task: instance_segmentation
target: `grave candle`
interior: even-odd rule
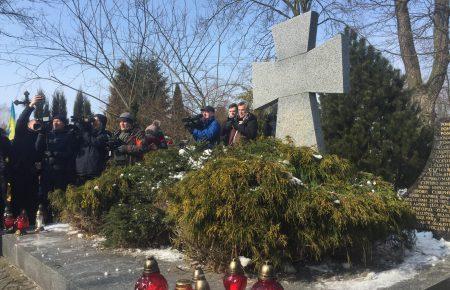
[[[5,231],[10,232],[13,230],[15,220],[13,215],[8,206],[6,206],[5,209],[3,217],[3,221],[4,229]]]
[[[18,218],[17,218],[15,223],[16,223],[17,232],[15,233],[19,234],[23,234],[25,231],[29,226],[29,221],[25,209],[23,209],[21,213]]]
[[[259,273],[258,282],[253,285],[252,290],[283,290],[283,288],[276,280],[276,279],[273,266],[270,262],[271,261],[266,261],[262,266]]]
[[[231,261],[228,271],[229,273],[228,275],[224,277],[223,282],[224,286],[226,290],[245,290],[247,283],[247,278],[244,274],[244,272],[241,264],[239,259],[235,258]]]
[[[144,271],[142,275],[136,283],[135,286],[135,290],[168,290],[168,285],[166,280],[161,274],[157,262],[153,256],[150,257],[145,261]]]

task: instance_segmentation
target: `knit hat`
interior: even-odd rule
[[[158,120],[154,120],[152,124],[148,126],[145,130],[147,132],[151,131],[152,132],[156,132],[160,127],[161,122]]]

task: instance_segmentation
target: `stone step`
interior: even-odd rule
[[[49,231],[51,232],[32,233],[21,236],[6,233],[2,237],[2,254],[11,263],[19,268],[42,288],[47,290],[60,289],[133,289],[135,283],[142,273],[146,254],[132,254],[98,247],[98,242],[68,234],[67,232]],[[392,285],[388,289],[426,289],[435,285],[437,290],[441,286],[447,287],[450,281],[442,281],[450,277],[450,260],[447,259],[434,266],[421,270],[419,274],[411,279]],[[182,260],[181,255],[166,256],[155,254],[162,274],[166,277],[170,289],[174,289],[176,279],[191,279],[192,270],[188,262]],[[285,290],[304,289],[326,289],[320,277],[313,277],[307,273],[300,273],[296,276],[280,281]],[[206,272],[206,277],[212,289],[223,290],[222,274]],[[247,289],[251,289],[256,280],[254,276],[249,279]],[[167,253],[167,251],[160,252],[156,253]]]

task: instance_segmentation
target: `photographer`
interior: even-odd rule
[[[233,120],[232,125],[232,129],[230,135],[230,141],[229,145],[232,145],[247,141],[256,139],[257,135],[258,127],[257,119],[253,114],[248,111],[248,105],[244,102],[240,102],[238,105],[238,116]]]
[[[238,111],[238,107],[237,104],[233,103],[228,107],[228,116],[223,126],[222,125],[221,135],[221,139],[223,143],[225,146],[229,145],[231,141],[230,139],[230,135],[232,128],[232,124],[234,120],[236,117]]]
[[[38,134],[35,129],[41,125],[41,121],[29,119],[37,104],[44,101],[45,97],[38,95],[32,98],[31,102],[27,104],[17,120],[15,130],[15,136],[12,145],[13,154],[12,159],[12,170],[11,174],[12,182],[12,200],[11,205],[15,216],[19,215],[21,210],[25,209],[30,216],[33,216],[37,208],[38,180],[38,173],[35,165],[41,160],[35,148],[35,144]]]
[[[116,131],[113,136],[109,146],[112,150],[113,154],[113,162],[118,165],[129,165],[141,160],[142,160],[143,156],[147,149],[145,138],[145,134],[135,125],[135,121],[133,116],[129,113],[125,112],[120,115],[119,120],[119,124],[120,130]]]
[[[101,114],[97,114],[87,120],[81,120],[73,119],[75,125],[78,129],[77,140],[78,149],[75,161],[76,185],[78,186],[82,185],[88,180],[100,175],[104,169],[107,159],[107,145],[109,138],[109,133],[105,130],[107,122],[107,117]]]
[[[67,119],[63,116],[54,116],[52,120],[51,129],[50,126],[43,126],[39,129],[39,133],[35,144],[37,152],[43,155],[41,181],[41,193],[40,200],[48,209],[48,202],[47,198],[48,192],[58,189],[65,190],[70,179],[70,167],[74,154],[75,139],[72,131],[69,131],[67,127]]]
[[[215,117],[215,110],[212,106],[207,106],[201,109],[202,114],[202,118],[197,122],[193,122],[194,126],[190,125],[189,123],[185,125],[189,131],[193,136],[194,140],[198,142],[204,142],[208,143],[209,147],[212,147],[218,143],[220,136],[220,126]]]

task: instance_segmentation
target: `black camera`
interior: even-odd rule
[[[44,132],[51,131],[52,127],[51,122],[49,117],[44,117],[41,119],[36,119],[37,123],[33,124],[33,130],[40,132]]]
[[[203,115],[202,114],[198,114],[190,117],[183,118],[182,121],[183,122],[185,127],[187,128],[194,129],[200,129],[202,126],[202,119]]]

